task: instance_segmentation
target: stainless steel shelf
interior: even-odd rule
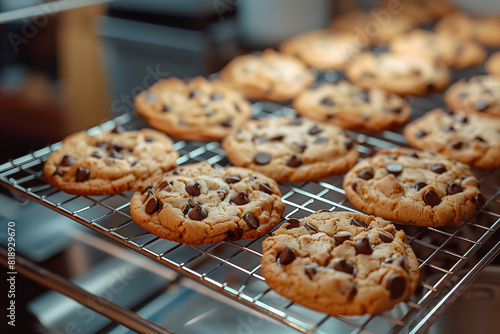
[[[130,217],[129,202],[133,192],[104,196],[76,196],[67,194],[47,184],[42,176],[42,167],[51,152],[60,148],[60,142],[50,146],[0,165],[0,184],[22,196],[37,202],[117,242],[260,312],[304,333],[328,333],[332,332],[353,333],[416,333],[424,331],[444,309],[500,251],[500,243],[491,243],[493,235],[498,242],[500,225],[500,170],[486,172],[474,170],[487,201],[486,205],[468,220],[449,227],[431,228],[397,225],[407,233],[408,239],[420,262],[421,280],[416,292],[407,302],[401,303],[391,310],[377,316],[335,317],[311,310],[288,300],[270,290],[260,272],[261,244],[265,237],[235,242],[223,241],[212,245],[196,246],[176,243],[161,239],[140,228]],[[338,175],[316,182],[281,184],[280,188],[286,207],[283,219],[300,218],[320,209],[357,211],[347,199],[342,188],[343,175]],[[228,166],[228,161],[219,142],[198,142],[176,141],[174,147],[180,152],[179,165],[202,161]],[[350,132],[360,143],[359,150],[364,158],[377,149],[407,145],[400,130],[366,133]],[[289,106],[265,102],[255,102],[252,107],[256,118],[295,113]],[[148,126],[142,119],[125,115],[89,130],[93,134],[113,127],[117,121],[129,128],[139,128]],[[440,95],[409,99],[412,105],[414,118],[439,105]],[[463,268],[470,268],[469,274],[460,276],[458,271]],[[320,81],[335,75],[320,77]]]

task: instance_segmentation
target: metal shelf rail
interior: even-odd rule
[[[332,332],[353,333],[417,333],[425,331],[435,319],[500,251],[500,242],[491,243],[493,234],[498,239],[500,224],[500,170],[486,171],[474,170],[487,201],[485,206],[466,221],[448,227],[438,228],[427,228],[397,225],[406,232],[410,244],[418,257],[422,274],[418,289],[407,302],[401,303],[391,310],[375,316],[369,315],[355,317],[339,316],[335,317],[309,309],[286,299],[269,289],[260,272],[261,244],[266,236],[255,239],[235,242],[223,241],[212,245],[194,246],[172,242],[158,238],[139,227],[130,217],[129,202],[133,192],[104,196],[76,196],[67,194],[47,184],[42,176],[42,167],[49,154],[60,147],[60,142],[0,165],[0,184],[26,198],[37,202],[123,245],[254,309],[303,333],[328,333]],[[292,183],[279,185],[286,208],[283,219],[304,217],[317,210],[344,210],[357,211],[346,198],[342,185],[343,175],[338,175],[316,182]],[[174,147],[180,152],[179,165],[203,161],[225,165],[229,163],[219,142],[198,142],[176,141]],[[408,145],[398,129],[393,131],[373,132],[349,132],[360,141],[359,150],[362,157],[370,156],[377,149]],[[296,113],[290,106],[257,101],[253,106],[254,118]],[[122,115],[116,119],[102,124],[87,131],[94,133],[113,128],[117,121],[130,129],[148,126],[142,119],[129,115]],[[412,106],[414,118],[439,105],[440,95],[409,99]],[[339,78],[333,73],[328,73],[318,80],[334,81]],[[464,268],[470,268],[468,274],[460,276],[459,271]]]

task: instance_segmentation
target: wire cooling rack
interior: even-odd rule
[[[185,245],[161,239],[140,228],[130,217],[129,202],[133,192],[104,196],[76,196],[67,194],[47,184],[42,176],[42,167],[51,152],[58,149],[62,144],[58,143],[0,165],[0,183],[22,197],[33,200],[62,214],[130,248],[265,314],[286,324],[300,332],[309,333],[414,333],[424,331],[444,309],[500,251],[500,242],[491,242],[499,239],[500,219],[500,170],[487,172],[474,170],[480,182],[480,188],[487,200],[486,205],[468,220],[450,227],[428,228],[398,225],[406,232],[409,241],[419,260],[421,272],[421,280],[415,293],[407,301],[377,316],[335,317],[311,310],[288,300],[270,290],[260,272],[261,244],[266,236],[255,239],[235,242],[223,241],[215,244],[200,246]],[[304,217],[318,210],[342,210],[357,211],[346,198],[342,185],[343,175],[336,175],[317,182],[280,184],[282,197],[286,207],[283,219]],[[204,161],[225,165],[230,164],[219,142],[198,142],[176,141],[174,147],[180,154],[179,165]],[[407,145],[400,128],[392,131],[364,133],[349,132],[358,139],[361,157],[369,156],[379,149]],[[292,115],[296,113],[290,106],[257,101],[253,106],[253,116],[257,118],[273,115]],[[94,134],[111,128],[118,122],[130,129],[148,127],[142,119],[129,115],[124,115],[87,131]],[[430,97],[410,99],[414,118],[439,105],[442,96],[435,95]],[[334,81],[340,78],[336,72],[322,74],[318,81]]]

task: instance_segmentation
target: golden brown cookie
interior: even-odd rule
[[[280,294],[293,301],[313,309],[333,315],[361,315],[366,313],[377,314],[393,308],[397,304],[408,299],[414,293],[419,281],[419,263],[402,230],[397,230],[393,224],[381,218],[350,212],[329,212],[320,211],[302,219],[290,219],[284,222],[279,229],[263,242],[263,252],[261,272],[269,286]]]
[[[251,107],[249,102],[245,100],[241,93],[230,85],[219,80],[208,80],[202,77],[197,77],[187,82],[173,77],[160,81],[136,97],[135,102],[135,107],[139,114],[144,117],[151,126],[173,137],[186,140],[220,140],[233,129],[243,124],[251,117]]]
[[[120,125],[111,130],[105,131],[95,135],[91,135],[86,132],[78,132],[65,138],[60,149],[51,153],[44,166],[43,171],[46,181],[52,185],[70,194],[83,195],[94,195],[115,194],[134,189],[140,189],[150,178],[172,169],[177,165],[176,160],[179,156],[178,152],[173,149],[172,142],[165,134],[149,129],[143,129],[139,131],[125,131]]]
[[[496,51],[498,52],[493,53],[488,59],[485,64],[486,71],[491,75],[500,76],[500,51]]]
[[[468,41],[475,41],[487,47],[493,48],[500,47],[500,34],[497,32],[500,31],[500,15],[496,14],[482,15],[470,15],[461,12],[457,12],[446,16],[437,23],[435,30],[440,33],[455,36],[460,39]]]
[[[275,181],[261,174],[251,170],[237,167],[217,167],[204,162],[180,166],[156,179],[147,190],[133,194],[130,206],[131,215],[135,222],[148,231],[162,238],[177,242],[197,245],[215,243],[224,240],[234,241],[258,237],[270,231],[280,220],[285,207],[281,200],[280,191]]]
[[[407,16],[417,21],[419,24],[426,25],[430,24],[439,19],[456,11],[458,11],[456,5],[447,0],[401,0],[397,1],[393,0],[382,0],[375,8],[379,11],[384,10],[386,14],[391,14],[392,16],[403,15]],[[379,12],[379,16],[383,14]]]

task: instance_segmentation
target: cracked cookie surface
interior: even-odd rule
[[[419,272],[418,261],[412,249],[407,243],[406,234],[401,230],[397,230],[393,224],[381,218],[356,213],[320,211],[302,219],[288,219],[269,237],[264,240],[261,272],[270,287],[287,298],[310,308],[333,315],[361,315],[366,313],[377,314],[390,309],[400,302],[407,300],[414,293],[419,281]]]
[[[153,182],[149,188],[142,192],[136,192],[132,197],[130,207],[131,215],[137,224],[152,233],[162,238],[177,242],[191,244],[208,244],[226,240],[234,241],[258,237],[268,232],[280,221],[284,208],[279,188],[274,180],[252,170],[236,167],[214,167],[206,162],[201,162],[195,164],[180,166],[162,176]]]
[[[324,83],[315,88],[311,88],[301,93],[294,99],[293,104],[298,113],[321,122],[337,125],[347,129],[352,129],[359,128],[371,130],[383,130],[388,128],[406,123],[409,119],[411,115],[411,109],[408,103],[402,98],[394,94],[375,88],[366,90],[362,89],[347,81],[340,81],[335,83]]]
[[[140,115],[144,117],[151,126],[173,137],[185,140],[220,140],[234,128],[240,126],[251,117],[251,107],[249,102],[245,100],[240,92],[226,83],[219,80],[208,80],[202,77],[196,77],[188,82],[172,77],[158,82],[148,89],[137,96],[135,100],[135,106]]]
[[[176,160],[179,156],[178,152],[174,150],[172,141],[164,134],[151,129],[144,129],[137,131],[127,131],[118,125],[113,130],[109,130],[93,135],[83,131],[70,135],[63,140],[61,148],[51,153],[43,168],[44,177],[50,184],[70,194],[83,195],[95,195],[114,194],[140,188],[150,178],[172,169],[177,165]]]
[[[350,202],[365,213],[375,215],[402,224],[437,227],[454,224],[469,218],[475,212],[477,208],[485,204],[485,199],[478,189],[478,182],[467,164],[452,161],[437,153],[401,148],[382,150],[372,157],[364,159],[354,166],[346,175],[343,182],[343,187]]]
[[[271,117],[250,121],[242,127],[228,135],[223,142],[223,147],[227,154],[228,158],[234,165],[255,170],[273,178],[278,182],[295,182],[311,180],[317,180],[330,175],[344,173],[354,165],[359,155],[355,141],[340,127],[321,123],[305,118],[293,118],[286,116],[284,117]]]
[[[302,61],[292,56],[278,52],[272,49],[266,49],[260,54],[248,54],[237,56],[224,67],[220,72],[221,79],[228,82],[239,90],[241,90],[245,97],[252,99],[267,100],[281,102],[289,100],[296,96],[299,92],[311,85],[315,79],[313,74]]]
[[[429,150],[440,153],[451,159],[465,163],[473,167],[488,169],[500,167],[500,118],[496,119],[478,114],[471,114],[458,111],[445,111],[441,109],[436,109],[431,111],[409,124],[404,130],[404,134],[410,145],[418,149],[425,150]]]

